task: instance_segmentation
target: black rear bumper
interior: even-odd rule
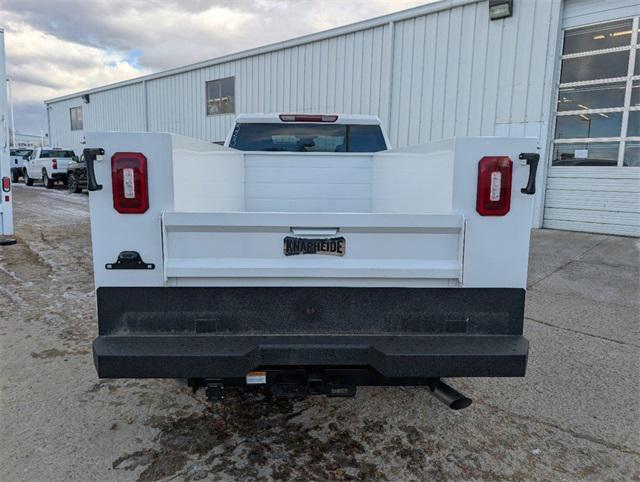
[[[250,371],[260,368],[289,366],[294,367],[316,366],[331,367],[366,366],[389,378],[410,378],[523,376],[527,366],[528,341],[523,336],[439,336],[422,336],[272,337],[232,336],[99,336],[94,343],[94,359],[100,377],[109,378],[131,377],[136,378],[242,378]]]
[[[482,376],[525,376],[529,343],[522,335],[522,319],[524,308],[524,290],[510,289],[260,288],[99,288],[98,293],[99,336],[94,343],[94,360],[99,376],[107,378],[197,378],[240,379],[253,369],[274,367],[367,368],[390,380]]]

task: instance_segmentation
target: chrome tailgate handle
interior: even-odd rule
[[[325,228],[303,227],[291,227],[290,230],[293,235],[298,236],[335,236],[339,232],[339,228]]]

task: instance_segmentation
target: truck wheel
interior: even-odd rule
[[[19,180],[20,173],[19,172],[17,169],[15,169],[11,171],[11,180],[14,184],[18,182]]]
[[[67,185],[69,192],[74,193],[79,193],[83,190],[82,189],[79,185],[77,178],[74,172],[69,172],[68,174],[67,181]]]
[[[25,185],[28,186],[32,186],[33,184],[33,179],[29,177],[26,167],[23,172],[23,176]]]
[[[43,170],[42,175],[42,180],[44,187],[48,189],[52,189],[53,187],[53,180],[49,178],[47,173],[46,170]]]

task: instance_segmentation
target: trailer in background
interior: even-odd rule
[[[15,244],[15,239],[12,238],[13,232],[12,198],[11,187],[9,155],[9,143],[8,118],[6,82],[5,57],[4,42],[4,30],[0,27],[0,78],[3,82],[3,86],[0,89],[0,178],[1,182],[0,193],[0,245],[4,245]]]

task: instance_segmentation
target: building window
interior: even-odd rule
[[[552,161],[552,166],[640,166],[639,148],[640,144],[640,74],[638,67],[640,48],[638,33],[640,16],[565,31],[564,39]]]
[[[77,130],[83,130],[83,116],[82,107],[80,106],[78,107],[74,107],[70,108],[70,125],[72,131]]]
[[[235,112],[235,77],[229,77],[227,78],[219,79],[206,82],[207,115],[215,115],[233,113]]]

